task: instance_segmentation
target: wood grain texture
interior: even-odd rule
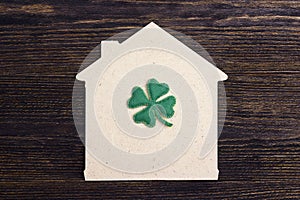
[[[300,29],[300,2],[291,0],[229,1],[216,0],[210,1],[169,1],[125,0],[103,1],[99,0],[87,1],[47,1],[43,0],[31,1],[1,0],[0,5],[0,92],[0,198],[35,199],[39,198],[68,199],[121,199],[130,198],[171,199],[300,199]],[[215,182],[138,181],[134,182],[84,182],[83,172],[84,166],[84,148],[77,135],[72,116],[72,92],[75,76],[84,58],[100,41],[125,30],[144,26],[152,20],[161,26],[176,30],[190,36],[206,48],[219,68],[229,75],[229,79],[225,82],[228,107],[226,122],[219,143],[219,160],[220,180]]]

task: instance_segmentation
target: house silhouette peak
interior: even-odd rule
[[[113,59],[117,56],[129,51],[145,48],[154,48],[163,50],[167,50],[172,52],[176,52],[177,55],[188,58],[189,57],[193,57],[192,60],[195,60],[194,64],[201,71],[206,75],[210,75],[215,74],[214,79],[219,80],[225,80],[229,77],[226,74],[204,58],[177,38],[153,22],[151,22],[144,27],[140,29],[124,41],[120,43],[116,40],[106,40],[101,42],[101,57],[98,62],[104,59],[106,60]],[[98,66],[97,61],[96,61],[78,74],[76,79],[83,80],[88,80],[90,75],[94,74],[94,72]],[[197,63],[203,63],[200,67]]]

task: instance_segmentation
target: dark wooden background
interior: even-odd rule
[[[163,198],[194,199],[300,199],[300,33],[300,1],[276,0],[249,1],[251,0],[233,1],[212,0],[208,1],[149,1],[145,0],[85,1],[68,1],[64,0],[44,1],[27,1],[1,0],[0,5],[0,106],[0,191],[1,199],[8,198],[28,199],[45,198],[103,199],[122,198],[144,198],[159,199]],[[161,26],[176,30],[190,36],[205,47],[219,68],[228,74],[230,78],[225,83],[227,93],[228,113],[222,136],[219,141],[219,181],[180,181],[84,182],[84,147],[77,135],[72,116],[72,92],[74,80],[81,63],[90,51],[104,39],[126,30],[143,26],[153,20]]]

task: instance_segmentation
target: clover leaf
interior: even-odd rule
[[[145,93],[142,88],[138,87],[134,87],[132,90],[132,94],[131,98],[127,102],[128,107],[131,108],[145,107],[140,111],[133,115],[133,120],[137,123],[142,123],[149,127],[154,127],[156,123],[156,118],[162,123],[167,126],[171,127],[173,124],[167,121],[163,118],[171,118],[174,114],[173,108],[176,103],[176,100],[174,96],[168,96],[158,101],[158,99],[169,92],[169,86],[164,83],[160,83],[155,79],[149,79],[146,85],[147,95]]]

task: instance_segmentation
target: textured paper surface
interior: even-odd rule
[[[85,180],[214,180],[218,179],[217,157],[217,81],[227,79],[226,75],[211,64],[154,24],[150,24],[127,40],[120,44],[116,41],[104,41],[101,45],[101,58],[77,76],[78,79],[86,81],[86,159]],[[137,85],[143,86],[148,78],[155,78],[161,82],[168,83],[171,88],[170,93],[178,98],[175,108],[175,114],[169,121],[175,125],[171,128],[161,124],[150,130],[142,124],[135,124],[131,118],[134,112],[126,107],[126,101],[130,96],[131,88]],[[208,153],[203,159],[199,156],[201,149],[208,139],[211,144]],[[150,134],[151,137],[145,138],[132,137],[131,132],[141,133]]]

